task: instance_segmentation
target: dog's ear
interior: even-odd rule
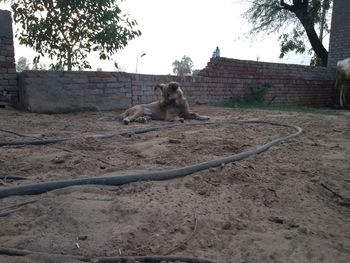
[[[157,84],[154,89],[154,90],[161,89],[159,90],[163,91],[163,89],[165,85],[166,84],[160,83],[162,84]]]

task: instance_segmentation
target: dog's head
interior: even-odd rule
[[[175,82],[170,82],[166,84],[159,84],[154,88],[156,89],[160,89],[162,93],[164,103],[167,104],[174,104],[179,103],[183,96],[183,92],[181,88],[180,87],[179,83]]]

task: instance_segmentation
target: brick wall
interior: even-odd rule
[[[212,58],[205,69],[200,72],[199,76],[182,78],[174,76],[133,75],[132,87],[134,104],[141,103],[146,103],[154,100],[157,94],[153,91],[156,84],[161,82],[176,81],[181,82],[184,92],[191,103],[217,103],[230,98],[239,99],[244,99],[250,92],[250,88],[253,84],[266,82],[270,84],[271,86],[266,95],[266,101],[272,101],[279,104],[300,105],[318,106],[332,104],[334,80],[334,71],[323,67],[315,67],[275,63],[269,63],[223,58]]]
[[[160,92],[154,90],[155,86],[160,83],[164,83],[172,81],[178,81],[182,80],[178,77],[169,75],[153,75],[135,74],[131,74],[131,80],[132,78],[131,87],[132,99],[131,103],[134,105],[142,103],[146,103],[157,100],[159,97]]]
[[[334,71],[323,67],[314,67],[298,65],[250,61],[222,58],[214,58],[208,63],[207,67],[200,72],[200,76],[204,77],[197,80],[197,85],[200,83],[205,83],[203,89],[208,93],[207,102],[216,102],[228,97],[239,98],[243,98],[250,93],[250,86],[256,83],[268,82],[272,87],[268,90],[265,100],[280,104],[317,106],[331,104],[332,100],[334,81]]]
[[[334,3],[332,16],[331,29],[329,50],[328,67],[335,68],[338,61],[346,58],[350,58],[350,0],[334,0]]]
[[[20,104],[22,108],[37,112],[64,112],[87,109],[94,110],[104,110],[123,109],[139,103],[146,103],[157,100],[161,93],[153,89],[159,83],[173,81],[180,82],[187,97],[191,103],[217,103],[232,98],[243,98],[250,93],[250,86],[256,83],[268,82],[271,86],[266,95],[266,100],[281,104],[320,106],[332,103],[332,94],[334,83],[334,71],[325,68],[283,64],[258,62],[224,58],[213,58],[197,77],[181,77],[166,75],[147,75],[112,72],[90,72],[78,71],[74,72],[54,71],[25,71],[19,74]]]
[[[24,71],[19,74],[19,104],[20,108],[35,112],[58,113],[68,112],[82,110],[100,110],[123,109],[131,106],[131,75],[126,73],[110,72],[74,71],[70,72],[66,71]]]
[[[8,11],[0,10],[0,107],[4,107],[6,105],[13,104],[13,105],[17,104],[18,100],[17,75],[16,74],[14,52],[13,38],[12,25],[11,13]]]

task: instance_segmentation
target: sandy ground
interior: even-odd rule
[[[59,254],[82,255],[89,259],[101,256],[132,255],[175,255],[199,257],[218,262],[350,262],[350,118],[345,116],[335,116],[256,110],[243,110],[201,106],[195,110],[209,116],[214,120],[227,120],[256,118],[301,126],[305,131],[302,136],[279,145],[264,153],[232,164],[169,181],[155,182],[142,182],[121,186],[78,186],[65,188],[34,196],[12,196],[0,200],[0,214],[4,208],[32,200],[37,202],[20,207],[13,213],[0,218],[0,246]],[[100,117],[109,114],[104,112],[55,115],[32,114],[6,109],[0,109],[0,129],[11,131],[35,138],[74,138],[66,142],[53,145],[5,147],[0,148],[0,176],[23,176],[27,181],[0,180],[0,189],[12,186],[53,180],[129,173],[139,171],[175,168],[222,157],[255,148],[293,130],[274,126],[251,124],[225,124],[210,126],[182,127],[126,137],[115,137],[103,140],[88,137],[95,134],[106,134],[118,130],[126,130],[163,124],[155,121],[148,124],[132,124],[126,127],[115,121],[97,121]],[[0,255],[0,262],[75,262],[71,260],[29,256],[17,257]],[[1,131],[0,141],[31,139]]]

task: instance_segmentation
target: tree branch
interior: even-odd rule
[[[294,12],[293,9],[295,7],[285,3],[284,0],[280,0],[280,4],[283,8],[284,9],[288,10],[292,12]]]
[[[302,5],[305,7],[303,8],[307,8],[309,4],[309,0],[303,0]]]
[[[65,33],[65,31],[62,27],[62,25],[58,24],[57,23],[58,29],[66,43],[67,47],[67,52],[71,52],[70,51],[72,48],[70,42],[67,37]],[[48,1],[43,1],[43,3],[48,12],[48,15],[52,16],[52,13],[55,13],[54,7],[49,5],[51,4],[47,2],[50,2]],[[57,13],[56,15],[58,15]],[[52,8],[54,9],[51,9]]]

